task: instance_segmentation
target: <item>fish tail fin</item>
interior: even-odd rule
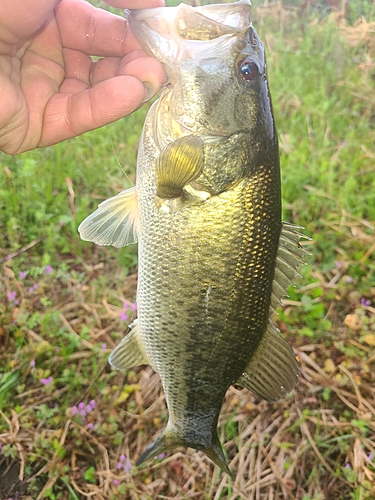
[[[216,428],[212,440],[212,444],[210,448],[205,448],[198,445],[189,444],[181,437],[178,434],[170,425],[167,425],[161,436],[154,441],[141,455],[137,461],[136,466],[140,465],[146,461],[178,446],[190,446],[201,450],[217,465],[232,478],[232,475],[227,464],[220,441],[216,433]]]
[[[203,452],[217,465],[227,474],[232,478],[234,478],[230,470],[226,461],[220,441],[216,434],[215,435],[211,448],[207,449],[202,449]]]
[[[153,443],[149,445],[136,462],[136,466],[140,465],[146,461],[159,455],[175,447],[184,445],[182,440],[175,431],[169,428],[169,425],[167,425],[160,437],[157,438]]]

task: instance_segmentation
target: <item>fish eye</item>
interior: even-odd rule
[[[246,58],[246,59],[239,61],[238,66],[239,73],[242,79],[246,81],[250,81],[254,80],[258,77],[259,73],[259,69],[257,64],[251,59],[250,58]]]

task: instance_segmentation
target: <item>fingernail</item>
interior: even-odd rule
[[[148,101],[153,98],[156,94],[157,92],[155,88],[151,83],[147,82],[142,82],[146,92],[144,99],[141,101],[141,105],[142,104]]]
[[[174,74],[173,70],[171,66],[165,63],[161,63],[163,67],[165,74],[165,81],[164,85],[166,85],[170,83],[172,81]]]

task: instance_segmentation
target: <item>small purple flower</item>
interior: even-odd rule
[[[52,376],[47,377],[49,378],[41,378],[40,380],[43,385],[47,385],[51,384],[52,380],[53,380]]]
[[[134,311],[138,310],[137,309],[137,304],[135,301],[131,306],[131,310]]]
[[[101,347],[101,351],[105,351],[107,347],[106,343],[103,343]]]
[[[84,410],[85,404],[82,402],[81,401],[78,405],[78,409],[80,410]]]
[[[346,463],[345,466],[347,468],[351,468],[351,465],[348,463]]]
[[[90,404],[92,410],[94,410],[96,408],[96,404],[95,400],[92,400],[89,402],[89,406]]]
[[[3,449],[3,447],[0,443],[0,453]]]
[[[117,465],[117,469],[121,469],[121,468],[126,472],[128,472],[132,467],[131,463],[129,462],[124,454],[123,453],[120,457],[120,461]]]
[[[44,270],[44,272],[46,275],[50,275],[52,273],[53,269],[51,265],[47,265]]]
[[[19,278],[21,279],[25,279],[27,275],[27,271],[20,271],[18,274]]]
[[[81,410],[80,413],[81,416],[84,417],[86,416],[86,414],[85,410]]]
[[[128,320],[129,316],[128,318],[128,315],[127,315],[125,310],[123,310],[122,312],[121,310],[120,316],[119,314],[121,320],[124,321]]]
[[[14,301],[16,297],[16,295],[17,295],[15,291],[11,291],[13,292],[9,292],[7,295],[8,300],[10,301]]]
[[[14,303],[17,307],[18,306],[20,302],[18,301],[20,300],[15,300]]]
[[[91,405],[87,405],[85,408],[85,412],[88,413],[92,411],[92,409]]]
[[[336,269],[342,269],[344,266],[344,262],[339,260],[335,262],[335,265]]]
[[[34,368],[36,363],[35,364],[35,360],[31,360],[30,363],[30,367],[33,368]]]
[[[371,305],[371,301],[366,299],[367,298],[361,298],[360,302],[363,307],[369,306]]]
[[[114,485],[117,486],[120,484],[118,480],[116,479],[114,479],[113,482]]]
[[[92,430],[94,428],[94,424],[90,422],[91,423],[88,423],[86,427],[88,427],[86,428]]]
[[[73,406],[71,409],[71,412],[73,416],[77,414],[78,413],[78,409],[77,406]]]
[[[35,283],[30,287],[29,287],[28,291],[31,292],[36,291],[38,287],[38,285],[39,284]]]
[[[165,457],[165,453],[162,453],[158,455],[157,458],[159,459],[163,459]]]
[[[371,460],[372,462],[373,458],[373,454],[370,452],[368,452],[367,456],[369,460]]]
[[[348,276],[346,279],[346,282],[349,283],[349,284],[354,282],[354,279],[352,277]]]

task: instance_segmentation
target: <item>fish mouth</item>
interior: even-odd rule
[[[156,58],[165,65],[168,79],[172,80],[176,61],[187,59],[200,59],[209,53],[219,57],[227,52],[226,40],[231,39],[233,44],[233,37],[241,38],[241,35],[246,33],[251,25],[251,4],[249,0],[242,0],[238,2],[224,4],[193,7],[182,3],[176,7],[164,7],[125,11],[128,20],[133,33],[148,53]]]

